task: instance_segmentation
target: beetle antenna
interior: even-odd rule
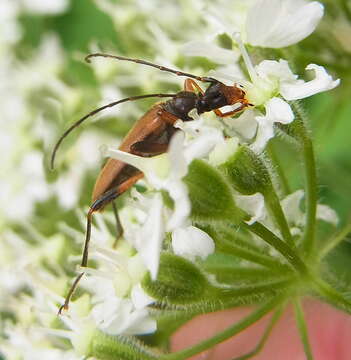
[[[165,98],[170,97],[174,97],[178,94],[148,94],[144,95],[134,96],[115,101],[98,108],[90,112],[74,123],[63,133],[55,145],[52,152],[50,163],[50,168],[54,170],[54,165],[56,154],[61,144],[65,137],[69,135],[72,131],[80,125],[87,119],[92,116],[102,111],[103,110],[125,102],[154,97]]]
[[[177,75],[178,76],[184,76],[195,79],[202,82],[208,82],[212,83],[215,82],[219,82],[215,79],[210,77],[202,77],[172,69],[146,61],[139,59],[128,58],[126,57],[113,55],[102,53],[94,53],[85,57],[85,62],[86,60],[89,64],[91,62],[90,58],[95,57],[102,57],[115,59],[120,60],[133,62],[153,67],[158,69],[162,71],[165,71],[173,73]]]

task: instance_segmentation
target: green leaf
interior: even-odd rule
[[[211,288],[210,284],[204,275],[194,264],[183,258],[170,253],[162,253],[161,256],[158,276],[156,280],[152,281],[149,274],[146,275],[142,284],[144,289],[148,294],[161,302],[168,304],[179,305],[192,303],[201,301],[207,293],[207,290]]]
[[[113,21],[109,15],[103,12],[90,0],[75,0],[71,2],[71,6],[66,13],[53,18],[51,23],[52,27],[56,30],[60,37],[65,48],[70,51],[78,50],[87,52],[91,43],[94,41],[100,41],[106,44],[112,44],[120,46],[119,36],[114,27]]]
[[[238,223],[243,219],[244,215],[242,211],[236,207],[231,190],[226,181],[218,170],[201,160],[194,160],[191,164],[187,175],[184,180],[188,187],[190,200],[192,205],[192,216],[195,220],[211,222],[216,221],[222,221],[229,220],[233,223]]]

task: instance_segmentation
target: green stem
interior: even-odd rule
[[[256,222],[250,226],[244,223],[243,225],[250,231],[257,235],[263,240],[274,248],[285,257],[287,261],[291,264],[296,271],[304,275],[308,274],[308,270],[306,266],[299,256],[297,252],[268,229],[260,223]]]
[[[347,0],[341,0],[340,3],[344,13],[347,17],[349,22],[351,22],[351,12],[349,7],[346,1]]]
[[[315,279],[312,283],[317,291],[326,301],[343,310],[350,314],[351,314],[351,302],[347,299],[340,293],[323,280],[319,279]]]
[[[265,200],[270,212],[274,218],[276,223],[278,226],[282,237],[291,247],[295,247],[286,218],[281,206],[279,199],[273,187],[269,192],[265,193]]]
[[[295,299],[294,302],[294,307],[297,325],[302,343],[303,343],[305,355],[307,360],[313,360],[313,356],[311,348],[308,337],[308,330],[304,315],[303,309],[301,305],[301,303],[299,299]]]
[[[215,275],[218,281],[227,284],[240,282],[245,283],[256,283],[259,281],[265,280],[265,281],[284,277],[288,274],[292,273],[290,266],[286,266],[286,271],[279,271],[278,273],[272,269],[268,269],[261,267],[257,267],[238,265],[217,264],[213,265],[204,263],[203,267],[205,271]]]
[[[274,280],[263,283],[252,285],[247,285],[232,287],[213,287],[212,292],[212,296],[219,297],[224,303],[228,299],[238,298],[244,296],[256,295],[258,296],[267,293],[270,295],[276,295],[277,292],[285,290],[293,283],[294,279],[290,277],[286,277],[285,279],[279,280]]]
[[[218,241],[216,246],[217,250],[222,251],[228,254],[230,254],[249,261],[266,267],[272,269],[289,270],[287,265],[283,264],[278,260],[272,258],[262,253],[258,254],[257,252],[232,243],[227,240],[222,239]]]
[[[234,360],[245,360],[253,357],[259,353],[263,348],[274,326],[277,322],[281,316],[283,310],[283,306],[280,306],[274,313],[272,317],[259,342],[253,350],[241,356],[231,359]]]
[[[307,255],[311,255],[315,248],[315,234],[316,220],[317,198],[317,184],[316,167],[313,148],[312,141],[308,138],[304,136],[303,145],[303,153],[305,173],[306,183],[306,224],[303,242],[303,246],[305,251]]]
[[[159,360],[180,360],[187,359],[192,356],[202,352],[230,338],[244,330],[259,320],[273,309],[283,301],[284,297],[276,297],[262,306],[240,321],[229,327],[223,331],[218,333],[212,337],[201,342],[189,348],[173,353],[160,356]]]
[[[281,191],[282,192],[284,196],[291,193],[291,190],[280,161],[277,156],[275,151],[274,150],[272,143],[269,143],[267,147],[267,151],[270,158],[274,166],[275,171],[278,175],[280,181],[279,183]]]
[[[341,242],[342,242],[351,231],[351,223],[349,223],[330,240],[329,240],[321,250],[319,254],[319,258],[321,259],[323,258],[333,249]]]
[[[306,218],[305,230],[302,243],[303,249],[307,256],[310,257],[315,249],[315,238],[316,222],[317,200],[318,200],[317,193],[317,177],[315,159],[313,145],[307,129],[306,130],[307,121],[306,117],[298,102],[292,102],[291,104],[297,118],[295,119],[293,132],[298,140],[299,139],[302,149],[302,153],[304,165],[305,179],[306,184],[305,188]]]

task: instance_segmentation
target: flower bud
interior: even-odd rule
[[[112,336],[96,330],[92,339],[89,356],[102,360],[113,360],[117,359],[122,360],[140,360],[138,359],[152,360],[157,359],[158,356],[155,354],[148,348],[135,338],[130,336]]]
[[[243,217],[242,211],[236,207],[231,190],[226,180],[218,170],[202,160],[195,160],[190,164],[188,173],[184,180],[188,187],[189,193],[189,197],[191,201],[192,209],[191,215],[195,220],[208,222],[229,220],[233,223],[238,223]]]
[[[142,284],[144,289],[149,295],[158,300],[169,304],[180,305],[193,303],[202,300],[210,286],[204,274],[191,262],[183,258],[170,253],[161,253],[160,264],[157,280],[152,281],[148,273]]]
[[[258,192],[264,194],[268,192],[272,187],[269,173],[264,163],[255,153],[245,146],[240,146],[238,150],[223,164],[218,167],[226,176],[235,189],[241,193],[247,195],[252,195]]]

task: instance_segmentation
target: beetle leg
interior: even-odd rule
[[[87,216],[87,223],[86,234],[83,253],[82,258],[81,267],[87,267],[88,257],[89,244],[91,236],[91,231],[92,217],[94,213],[98,211],[103,209],[106,205],[112,202],[120,195],[131,187],[137,181],[145,175],[143,173],[139,172],[122,183],[116,187],[106,192],[99,197],[90,207]],[[69,306],[69,303],[74,292],[77,287],[80,280],[84,274],[82,271],[76,278],[67,295],[64,303],[59,309],[58,313],[61,314],[63,309],[67,310]]]
[[[146,140],[142,141],[140,141],[135,143],[131,145],[131,153],[137,155],[144,157],[150,157],[154,156],[159,155],[166,152],[168,148],[168,144],[163,144],[152,142],[150,142]]]
[[[195,92],[195,88],[196,89],[202,94],[204,94],[204,92],[200,86],[193,80],[189,78],[187,78],[184,83],[184,90],[186,91]]]

